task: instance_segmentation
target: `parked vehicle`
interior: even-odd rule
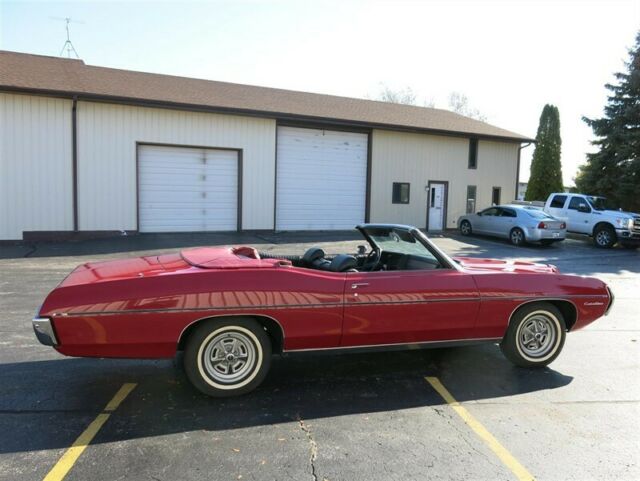
[[[566,224],[562,221],[555,218],[536,207],[519,205],[501,205],[488,208],[476,213],[461,216],[458,221],[460,232],[464,235],[470,235],[474,233],[494,236],[508,239],[514,246],[519,246],[529,242],[537,242],[545,246],[564,240],[566,236]]]
[[[603,248],[612,248],[618,241],[624,248],[636,248],[640,246],[640,214],[625,212],[612,206],[604,197],[570,193],[553,193],[547,199],[544,209],[547,213],[565,221],[569,232],[591,236],[596,246]]]
[[[608,312],[614,299],[607,285],[598,279],[560,274],[555,266],[524,262],[448,257],[415,227],[396,225],[364,225],[357,227],[371,247],[367,254],[327,256],[321,248],[310,248],[301,257],[260,254],[252,247],[218,247],[189,249],[173,254],[81,264],[48,295],[32,324],[39,341],[68,356],[131,358],[170,358],[183,349],[185,371],[196,388],[210,396],[227,396],[245,393],[257,387],[267,375],[272,354],[333,349],[392,348],[498,342],[507,358],[519,366],[540,367],[551,363],[563,348],[566,332],[583,328]]]

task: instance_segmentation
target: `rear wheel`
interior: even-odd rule
[[[513,363],[522,367],[543,367],[555,360],[562,350],[566,336],[566,325],[561,312],[552,304],[545,302],[540,302],[523,306],[513,315],[506,333],[500,345],[503,353]]]
[[[460,226],[460,230],[461,234],[467,236],[471,234],[472,232],[472,227],[469,221],[465,220],[461,222]]]
[[[525,236],[523,231],[519,228],[515,228],[511,230],[509,237],[511,244],[515,246],[520,246],[524,244],[525,242]]]
[[[184,368],[189,379],[196,388],[205,394],[215,397],[226,397],[244,394],[253,390],[263,381],[269,369],[272,349],[270,340],[264,329],[252,319],[239,318],[235,319],[214,319],[204,322],[194,330],[187,341],[184,356]]]
[[[615,230],[610,226],[606,225],[596,226],[596,228],[594,231],[593,237],[595,245],[600,248],[610,248],[614,246],[616,242],[616,235]]]

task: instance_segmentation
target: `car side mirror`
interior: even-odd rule
[[[591,209],[585,204],[579,204],[578,211],[584,213],[590,213],[591,211]]]
[[[481,216],[482,215],[481,212],[477,212],[476,214],[477,216]]]

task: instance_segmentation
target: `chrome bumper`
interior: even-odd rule
[[[606,316],[609,314],[614,303],[615,297],[612,291],[607,284],[606,289],[607,290],[609,297],[609,302],[605,311],[604,314]]]
[[[34,318],[32,321],[33,328],[37,338],[42,345],[53,346],[57,346],[58,342],[50,319],[44,318]]]

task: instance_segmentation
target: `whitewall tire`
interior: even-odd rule
[[[203,321],[188,338],[184,355],[184,367],[188,378],[195,387],[206,395],[217,397],[226,397],[244,394],[253,390],[263,381],[269,369],[272,351],[270,339],[262,326],[252,319],[242,318],[228,318]]]
[[[542,367],[546,366],[555,360],[563,348],[566,336],[566,325],[561,312],[553,304],[546,302],[535,302],[522,307],[513,315],[506,333],[500,345],[503,353],[513,363],[522,367]]]

